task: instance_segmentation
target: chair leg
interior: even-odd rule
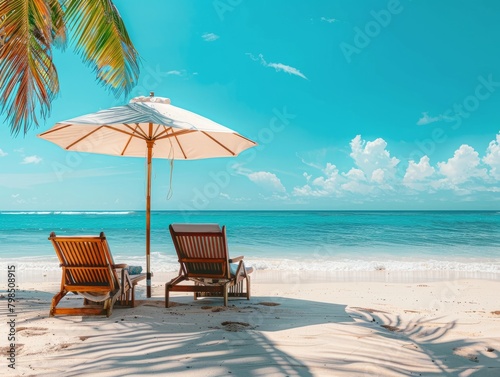
[[[251,291],[250,276],[247,276],[246,279],[246,283],[247,295],[246,293],[247,300],[250,300],[251,295]]]
[[[60,301],[68,292],[66,291],[61,291],[58,293],[53,297],[51,306],[50,311],[50,316],[54,316],[54,313],[57,305]]]
[[[167,283],[165,286],[165,308],[168,308],[169,306],[169,286]]]
[[[106,300],[105,301],[103,307],[103,311],[105,311],[107,317],[108,317],[112,314],[113,304],[112,299],[110,298]]]
[[[229,288],[227,284],[223,286],[224,292],[223,291],[224,296],[224,306],[227,306],[228,302],[228,290]]]

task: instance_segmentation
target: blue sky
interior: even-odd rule
[[[154,91],[157,96],[169,97],[173,104],[206,116],[258,142],[259,146],[241,154],[236,158],[173,162],[172,197],[168,199],[170,166],[168,160],[154,160],[152,209],[500,209],[500,2],[493,0],[394,1],[274,0],[147,1],[147,7],[139,2],[115,1],[143,62],[139,83],[128,98],[117,99],[96,84],[91,72],[70,49],[54,54],[62,85],[59,97],[54,101],[50,119],[24,136],[12,137],[4,118],[0,120],[0,210],[96,210],[145,209],[145,160],[69,152],[35,136],[60,121],[128,102],[129,98]]]

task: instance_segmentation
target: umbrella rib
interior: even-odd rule
[[[64,148],[67,150],[68,150],[76,144],[77,144],[84,139],[88,137],[94,133],[100,130],[103,126],[99,126],[87,134],[77,140],[66,147]]]
[[[212,140],[224,149],[226,150],[234,156],[237,154],[235,153],[228,148],[220,142],[210,135],[204,131],[202,131],[203,134]]]
[[[53,132],[59,131],[65,128],[72,126],[72,124],[68,124],[58,128],[49,130],[40,134],[40,136],[43,136],[49,134]]]
[[[176,132],[173,132],[170,134],[167,133],[169,131],[166,131],[166,134],[165,136],[158,137],[156,138],[157,140],[162,139],[173,137],[177,137],[179,135],[183,135],[187,133],[197,132],[194,130],[181,130],[181,131],[174,133]],[[172,129],[171,127],[170,129]]]
[[[134,128],[128,124],[127,123],[123,123],[124,126],[131,130],[132,133],[131,136],[140,137],[141,135],[143,139],[147,139],[148,137],[147,135],[142,129],[137,122],[136,124],[135,122],[136,127]],[[111,128],[113,127],[109,126],[108,127],[118,131],[120,131],[119,129]],[[121,132],[125,132],[126,133],[125,131],[121,130]]]
[[[180,149],[184,158],[185,159],[189,159],[188,158],[182,146],[177,137],[179,135],[187,134],[188,133],[197,132],[193,130],[182,130],[176,133],[174,132],[172,127],[168,128],[170,129],[165,129],[165,136],[159,137],[158,136],[157,140],[164,139],[168,139],[174,137],[176,141],[176,142]],[[172,130],[172,134],[168,134],[168,130]]]
[[[137,128],[139,130],[139,134],[140,134],[146,139],[148,136],[144,130],[140,127],[139,123],[135,123],[136,127],[133,131],[136,132]],[[128,127],[128,128],[132,130],[132,127],[128,124],[124,123],[124,125]]]
[[[158,124],[152,135],[156,135],[152,138],[156,140],[157,138],[161,133],[161,131],[159,135],[158,135],[157,134],[158,130],[163,126],[160,124]]]
[[[90,132],[74,142],[66,147],[64,149],[68,150],[76,144],[77,144],[94,133],[98,131],[102,128],[106,128],[111,129],[118,132],[125,133],[126,135],[130,135],[130,139],[125,148],[125,150],[128,145],[129,144],[132,137],[136,137],[141,138],[141,137],[137,135],[136,130],[135,130],[127,124],[123,124],[133,132],[131,133],[125,131],[115,127],[106,125],[100,126]],[[138,125],[136,126],[142,131]]]
[[[257,145],[257,143],[237,133],[235,133],[235,135],[255,145]]]
[[[176,142],[180,149],[184,158],[184,159],[188,159],[186,154],[182,146],[177,137],[178,134],[183,134],[193,132],[195,131],[190,130],[184,130],[177,132],[179,133],[174,133],[173,129],[172,127],[168,127],[163,125],[164,130],[158,134],[158,135],[155,140],[165,139],[169,139],[173,137],[174,137]],[[172,132],[171,134],[167,134],[170,129]],[[164,134],[166,135],[164,136],[158,137],[158,136]]]
[[[130,136],[126,144],[121,153],[122,157],[125,154],[126,150],[128,147],[133,137],[133,135],[130,135]],[[135,127],[134,132],[136,132],[138,128],[140,129],[139,125],[136,125],[136,129]],[[125,125],[128,127],[129,127],[126,123]]]
[[[184,150],[184,149],[178,139],[176,134],[174,133],[172,128],[169,129],[172,129],[172,134],[175,139],[176,142],[179,147],[184,158],[184,159],[188,159],[188,158]],[[167,130],[164,131],[168,132]]]
[[[161,136],[164,135],[168,134],[168,131],[172,129],[172,127],[168,127],[164,125],[159,125],[162,127],[163,127],[162,133],[161,131],[158,135],[157,134],[155,138],[157,141],[160,137],[163,138],[165,138]]]

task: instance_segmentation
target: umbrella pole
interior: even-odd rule
[[[147,298],[151,298],[151,280],[150,257],[150,238],[151,226],[150,222],[151,210],[151,182],[152,152],[154,141],[152,140],[146,140],[148,150],[147,153],[147,185],[146,208],[146,264],[147,274],[146,278],[147,288]],[[150,123],[150,128],[152,126]]]

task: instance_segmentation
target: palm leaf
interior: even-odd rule
[[[45,0],[10,0],[0,2],[0,31],[5,35],[3,43],[0,47],[0,94],[1,113],[6,112],[7,119],[11,122],[11,132],[17,135],[22,128],[25,134],[34,122],[38,126],[37,111],[45,118],[51,107],[51,102],[59,89],[57,73],[52,61],[51,45],[53,41],[53,32],[51,10]]]
[[[139,75],[138,54],[129,37],[118,11],[111,0],[65,0],[64,4],[66,8],[65,14],[67,25],[74,33],[76,51],[81,55],[83,59],[93,70],[96,74],[98,81],[111,88],[115,95],[128,94],[135,85]]]
[[[49,5],[51,9],[52,23],[52,36],[53,42],[55,46],[64,49],[66,42],[66,27],[64,19],[64,13],[63,9],[59,0],[49,0]]]

